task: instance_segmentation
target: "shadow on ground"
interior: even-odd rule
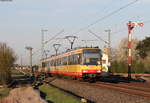
[[[30,76],[22,75],[24,76],[18,76],[12,77],[12,83],[11,81],[10,85],[7,86],[10,88],[17,88],[17,87],[29,85],[33,83],[34,81],[34,79]]]
[[[137,78],[133,79],[134,78],[129,79],[128,77],[124,77],[120,75],[110,75],[110,76],[103,78],[100,79],[100,81],[104,82],[115,83],[119,83],[123,82],[124,83],[137,82],[145,82],[147,81],[141,78]]]
[[[40,91],[39,90],[41,98],[45,100],[46,100],[46,96],[47,96],[44,92]],[[55,103],[49,100],[47,100],[47,103]]]

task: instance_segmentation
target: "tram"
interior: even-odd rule
[[[96,78],[100,78],[102,74],[103,73],[107,72],[107,70],[106,68],[102,68],[102,50],[97,47],[84,47],[80,48],[76,48],[71,50],[69,50],[63,53],[61,53],[57,55],[53,55],[50,57],[46,59],[41,60],[41,62],[42,68],[38,71],[41,72],[46,73],[51,75],[54,76],[58,75],[63,76],[67,76],[65,75],[72,77],[86,79]]]

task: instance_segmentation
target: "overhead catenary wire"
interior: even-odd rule
[[[55,35],[51,38],[48,40],[43,43],[46,44],[52,40],[53,40],[62,33],[64,32],[64,29],[62,30]]]
[[[36,51],[32,53],[32,55],[36,55],[35,54],[41,51],[41,49],[40,49],[36,50]]]
[[[95,33],[90,30],[88,30],[88,31],[100,40],[106,43],[107,44],[109,43],[103,39],[99,36],[95,34]]]
[[[126,23],[128,21],[135,19],[136,17],[140,17],[138,16],[133,16],[133,17],[126,19],[125,19],[120,23],[118,23],[114,25],[111,27],[116,27],[116,25],[118,26],[119,24],[119,28],[121,24],[122,25],[126,26],[125,22]],[[126,30],[126,27],[123,27],[119,29],[112,32],[112,34],[114,34],[122,32]],[[121,20],[122,20],[122,19],[121,18]]]
[[[104,3],[104,6],[101,11],[97,11],[97,12],[93,14],[92,17],[100,14],[101,13],[105,12],[106,10],[111,8],[113,6],[109,6],[113,4],[111,3],[117,2],[122,0],[114,0],[116,1],[112,0],[108,0],[107,4],[105,5]],[[90,15],[86,15],[86,17],[90,17],[91,15],[90,13]],[[86,21],[90,19],[84,19],[84,21],[88,22]]]
[[[135,3],[140,0],[134,0],[134,1],[127,4],[112,12],[105,16],[104,16],[101,18],[92,23],[85,27],[80,29],[76,32],[71,35],[76,34],[84,30],[97,23],[115,14],[121,10],[126,8]],[[62,31],[58,33],[58,35],[57,34],[53,37],[47,41],[43,43],[46,44],[52,40],[56,37],[63,32],[64,31]]]
[[[80,29],[76,32],[71,35],[76,34],[82,31],[87,29],[92,26],[101,21],[117,13],[123,9],[124,9],[137,2],[138,1],[140,0],[134,0],[134,1],[129,3],[114,11],[105,16],[104,16],[101,18],[90,24],[85,27]],[[53,37],[47,41],[43,43],[47,44],[48,43],[52,40],[54,40],[58,35],[59,37],[59,32],[57,36],[57,34]],[[41,50],[40,48],[39,50],[38,50],[35,52],[33,54]],[[120,30],[119,32],[121,32]],[[149,20],[149,22],[150,22],[150,21]],[[61,33],[60,32],[60,34],[61,34]],[[56,36],[56,37],[55,38],[55,36]]]
[[[120,29],[120,30],[112,32],[112,34],[115,34],[126,31],[127,28],[125,27],[123,28]],[[150,23],[150,20],[147,20],[142,22],[145,24],[146,24]]]
[[[115,10],[112,12],[106,15],[99,19],[88,25],[87,26],[80,29],[78,31],[72,34],[74,35],[82,31],[87,29],[92,26],[105,19],[113,15],[126,8],[139,1],[140,0],[135,0],[123,6],[116,10]]]

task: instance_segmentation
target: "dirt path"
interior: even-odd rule
[[[9,95],[0,101],[0,103],[48,103],[46,101],[41,98],[39,93],[37,93],[39,92],[35,90],[30,86],[26,87],[24,87],[16,88],[10,91]]]

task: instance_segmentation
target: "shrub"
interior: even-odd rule
[[[5,44],[7,43],[0,43],[0,84],[4,84],[3,85],[8,83],[11,79],[11,67],[13,67],[13,63],[15,62],[16,58],[16,57],[12,49]]]

